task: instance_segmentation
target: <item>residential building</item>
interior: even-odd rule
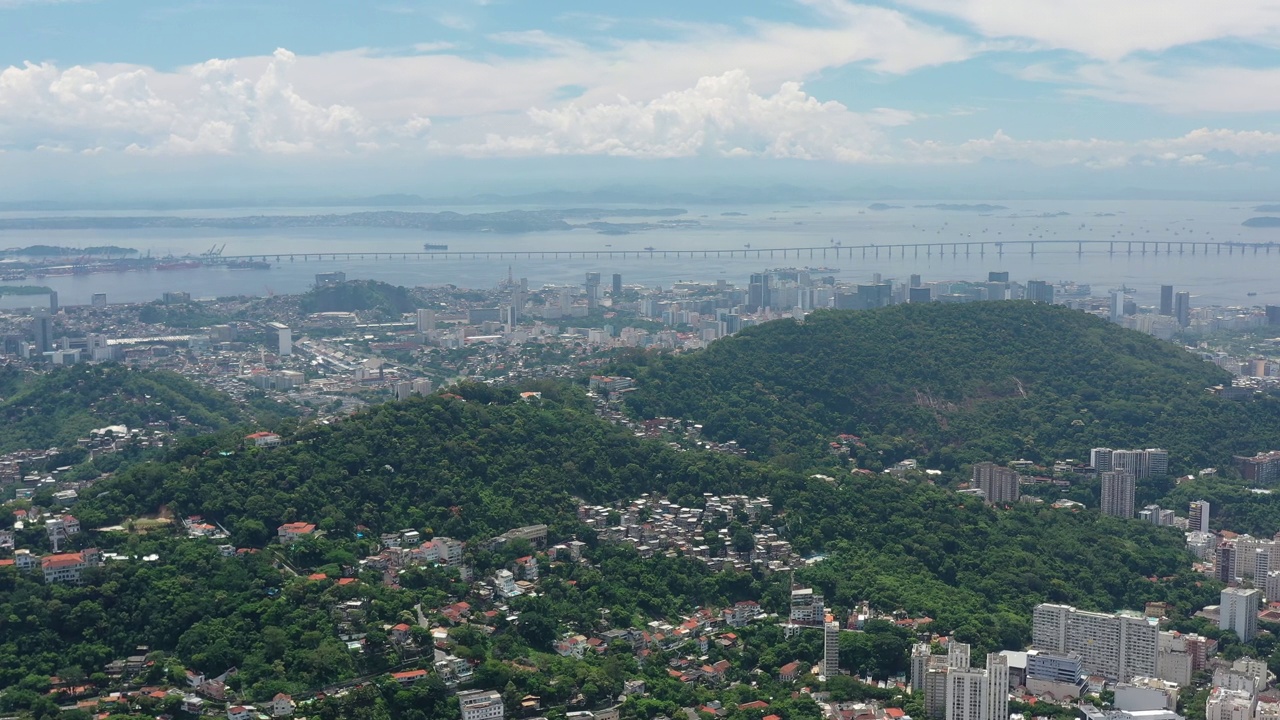
[[[1125,518],[1130,518],[1134,517],[1135,476],[1129,472],[1117,471],[1101,472],[1101,511],[1103,515]]]
[[[1185,328],[1190,325],[1190,293],[1185,291],[1175,293],[1174,308],[1174,315],[1180,327]]]
[[[828,678],[834,677],[839,674],[839,649],[840,627],[839,622],[825,622],[824,631],[824,648],[823,675]]]
[[[1253,711],[1254,697],[1249,693],[1217,687],[1212,690],[1206,702],[1205,713],[1206,720],[1253,720]]]
[[[1137,514],[1139,519],[1157,526],[1174,526],[1175,515],[1172,510],[1164,509],[1155,504],[1147,506]]]
[[[245,436],[245,440],[253,443],[255,447],[275,447],[281,444],[281,439],[279,435],[270,432],[262,431]]]
[[[1174,287],[1171,285],[1162,285],[1160,289],[1160,297],[1159,314],[1163,316],[1172,316],[1174,313]]]
[[[1046,281],[1040,280],[1028,280],[1026,287],[1026,299],[1030,301],[1035,302],[1050,304],[1054,303],[1054,286]]]
[[[293,542],[302,537],[308,537],[312,535],[316,532],[316,525],[304,522],[290,522],[282,525],[278,527],[277,537],[280,543],[287,544]]]
[[[507,598],[515,597],[524,593],[515,583],[514,575],[509,571],[504,569],[496,571],[494,579],[494,586],[497,591],[502,597]]]
[[[285,717],[293,714],[295,708],[295,704],[289,695],[282,693],[278,693],[274,697],[269,706],[269,712],[272,717]]]
[[[1235,456],[1234,460],[1242,476],[1246,480],[1262,484],[1274,483],[1280,479],[1280,451],[1263,452],[1251,457],[1241,456]]]
[[[256,716],[256,709],[251,706],[232,705],[227,708],[226,715],[228,720],[255,720]]]
[[[1133,712],[1141,712],[1161,710],[1173,711],[1177,708],[1179,689],[1177,684],[1156,678],[1142,677],[1135,677],[1130,682],[1117,684],[1114,688],[1114,699],[1113,704],[1116,709]]]
[[[1209,532],[1210,502],[1202,500],[1198,500],[1190,502],[1188,517],[1188,530],[1194,532]]]
[[[1115,680],[1143,676],[1157,676],[1159,645],[1159,628],[1157,619],[1125,614],[1098,613],[1081,611],[1069,606],[1052,604],[1040,604],[1033,611],[1032,645],[1036,649],[1061,654],[1075,653],[1080,656],[1084,672]]]
[[[1008,661],[1006,656],[994,654],[988,654],[986,668],[954,668],[948,671],[947,679],[946,720],[1008,720]]]
[[[408,686],[427,678],[428,674],[427,670],[418,669],[405,671],[395,672],[391,673],[391,677],[402,686]]]
[[[799,677],[801,665],[798,661],[794,661],[779,668],[779,680],[783,682],[790,682],[794,681]]]
[[[818,626],[825,622],[824,596],[813,593],[812,588],[798,588],[791,591],[790,620],[791,624]]]
[[[1168,453],[1165,449],[1153,448],[1142,450],[1115,450],[1108,448],[1093,448],[1090,454],[1090,464],[1097,472],[1122,471],[1130,473],[1137,479],[1145,479],[1151,477],[1160,477],[1168,474]]]
[[[921,693],[924,688],[924,683],[929,661],[932,656],[930,643],[924,642],[918,642],[913,645],[910,657],[910,686],[913,694]]]
[[[80,552],[56,554],[45,556],[40,561],[43,574],[46,583],[66,583],[79,584],[82,579],[82,574],[85,569],[96,566],[100,564],[98,551],[94,548]]]
[[[1236,545],[1225,541],[1218,545],[1215,553],[1214,572],[1214,578],[1225,584],[1235,583],[1235,567]]]
[[[1017,471],[989,462],[975,463],[972,469],[972,485],[982,490],[985,495],[986,503],[1001,506],[1017,502],[1020,497],[1019,477]]]
[[[1280,602],[1280,571],[1271,571],[1266,575],[1265,588],[1265,596],[1267,602]]]
[[[1258,611],[1262,596],[1262,591],[1252,588],[1236,588],[1223,589],[1220,596],[1219,625],[1221,629],[1234,631],[1241,641],[1249,643],[1258,633]]]
[[[1086,684],[1084,679],[1083,662],[1078,653],[1060,654],[1030,649],[1026,654],[1026,677],[1025,686],[1029,692],[1038,696],[1050,696],[1059,701],[1081,697],[1085,693]]]

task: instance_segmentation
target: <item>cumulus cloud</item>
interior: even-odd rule
[[[1219,113],[1259,113],[1280,111],[1280,68],[1255,68],[1224,66],[1169,66],[1147,61],[1126,60],[1114,63],[1086,63],[1064,71],[1045,65],[1031,65],[1019,73],[1024,79],[1062,84],[1072,88],[1067,92],[1123,103],[1150,106],[1169,113],[1182,114],[1210,112]]]
[[[60,68],[45,62],[0,70],[0,146],[23,149],[56,147],[70,150],[131,149],[135,152],[220,154],[245,151],[273,153],[349,149],[376,142],[365,120],[354,108],[338,104],[324,106],[307,100],[295,90],[289,75],[297,57],[281,48],[252,76],[245,75],[235,60],[211,60],[174,74],[160,74],[147,68],[106,66]]]
[[[1071,50],[1099,59],[1116,60],[1140,51],[1158,52],[1182,45],[1227,38],[1272,42],[1280,37],[1280,5],[1271,0],[1230,0],[1226,2],[1208,2],[1201,0],[1075,0],[1065,4],[1059,0],[898,0],[903,5],[960,19],[988,37],[1030,38],[1045,47]]]
[[[835,160],[849,162],[886,162],[888,145],[881,128],[909,122],[913,114],[884,108],[865,114],[854,112],[836,101],[822,102],[805,92],[799,83],[785,82],[774,95],[756,94],[745,71],[735,70],[723,74],[701,78],[692,88],[668,93],[649,101],[633,101],[623,98],[608,104],[572,103],[561,108],[530,110],[529,117],[543,132],[531,135],[491,136],[482,144],[465,145],[459,149],[466,154],[575,154],[663,158],[701,156],[756,157]]]

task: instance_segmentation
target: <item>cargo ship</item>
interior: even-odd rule
[[[449,247],[447,244],[441,244],[425,243],[423,247],[425,251],[447,251]]]
[[[271,263],[264,261],[255,261],[250,260],[246,261],[231,261],[225,265],[230,269],[260,269],[265,270],[271,268]]]
[[[161,263],[155,265],[155,270],[178,270],[200,268],[203,264],[197,260],[181,261]]]

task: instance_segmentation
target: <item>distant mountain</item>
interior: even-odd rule
[[[819,311],[800,324],[787,319],[749,328],[693,354],[620,362],[615,372],[638,375],[638,389],[627,398],[631,409],[641,417],[675,416],[700,422],[713,440],[734,440],[762,457],[793,453],[814,457],[844,432],[864,438],[858,463],[873,468],[913,456],[934,467],[951,468],[979,460],[1086,458],[1090,447],[1166,447],[1175,466],[1197,468],[1228,462],[1231,456],[1280,446],[1280,400],[1270,398],[1243,403],[1210,397],[1204,388],[1230,381],[1230,374],[1172,345],[1067,308],[1019,302],[899,305],[872,311]]]
[[[991,212],[1009,209],[1005,206],[988,204],[951,204],[942,203],[930,205],[915,205],[916,208],[950,211],[979,212]]]
[[[1253,210],[1257,212],[1271,213],[1274,212],[1280,212],[1280,204],[1264,204],[1253,207]]]
[[[1280,227],[1280,217],[1266,216],[1250,218],[1242,222],[1242,226],[1254,228],[1265,228]]]

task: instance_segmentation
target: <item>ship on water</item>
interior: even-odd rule
[[[226,263],[225,266],[230,269],[256,269],[265,270],[271,268],[271,263],[264,261],[243,260],[241,261],[231,261]]]
[[[424,243],[423,248],[426,251],[447,251],[449,247],[447,244],[442,244]]]
[[[185,261],[180,261],[160,263],[154,266],[156,270],[173,270],[192,269],[201,267],[204,264],[197,260],[189,260]]]

